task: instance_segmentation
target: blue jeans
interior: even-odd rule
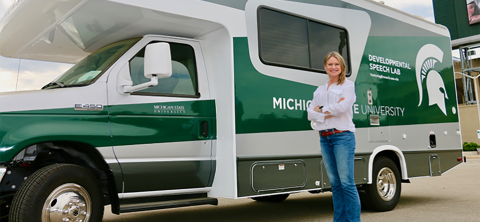
[[[334,222],[353,221],[360,221],[360,216],[361,208],[360,201],[354,178],[354,167],[355,145],[356,145],[354,133],[349,131],[322,137],[320,135],[321,151],[329,180],[332,187],[332,191],[334,211]]]

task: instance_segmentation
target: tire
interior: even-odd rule
[[[276,203],[281,202],[285,200],[289,197],[290,194],[280,194],[276,195],[267,196],[255,197],[251,198],[256,201],[263,202],[267,202]]]
[[[103,195],[99,180],[95,177],[93,173],[81,166],[69,164],[55,164],[44,167],[30,175],[26,181],[21,185],[12,202],[12,207],[10,211],[10,222],[51,222],[72,221],[97,222],[101,221],[103,217],[104,207]]]
[[[400,173],[396,164],[390,159],[386,157],[379,157],[373,164],[372,184],[364,185],[365,189],[363,190],[366,192],[360,192],[360,198],[363,206],[370,210],[382,212],[387,211],[393,210],[398,203],[400,197],[401,191],[401,182]]]

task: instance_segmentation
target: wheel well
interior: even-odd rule
[[[59,163],[70,163],[84,167],[91,171],[99,178],[101,178],[105,176],[103,172],[109,169],[103,158],[96,148],[86,143],[65,141],[57,141],[55,142],[51,142],[36,144],[30,146],[26,148],[25,157],[29,156],[29,159],[25,158],[22,160],[26,162],[33,159],[31,162],[32,167],[36,170],[48,165]]]
[[[90,171],[101,181],[103,193],[111,198],[106,199],[106,204],[112,203],[112,211],[115,211],[114,207],[118,202],[118,198],[115,180],[112,172],[108,165],[105,161],[103,157],[96,148],[88,144],[80,142],[64,141],[55,141],[53,142],[49,142],[34,144],[26,148],[17,154],[9,164],[11,169],[18,168],[22,169],[29,168],[28,175],[21,175],[24,176],[28,176],[37,170],[46,166],[58,163],[68,163],[78,165],[83,167]]]
[[[401,168],[402,169],[400,162],[400,160],[398,156],[394,151],[390,150],[386,150],[379,152],[375,157],[374,161],[381,156],[386,157],[390,159],[394,162],[398,169],[400,173],[400,178],[403,178],[402,172]]]

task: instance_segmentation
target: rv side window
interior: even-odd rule
[[[158,79],[158,85],[133,93],[135,95],[153,95],[176,96],[181,96],[196,97],[198,93],[196,67],[194,52],[193,48],[189,45],[173,43],[169,43],[171,52],[172,62],[172,76],[166,78]],[[145,82],[149,82],[151,80],[144,77],[144,58],[145,48],[144,48],[136,54],[130,61],[130,74],[134,85],[140,84]]]
[[[261,9],[260,12],[260,54],[263,61],[267,63],[303,68],[309,68],[308,37],[308,33],[307,20],[305,19],[266,9]]]
[[[268,64],[322,72],[325,72],[323,62],[324,57],[331,51],[337,51],[343,56],[346,61],[348,74],[350,69],[348,43],[348,35],[346,30],[306,19],[265,8],[261,8],[258,13],[259,25],[259,47],[260,57],[263,63]]]
[[[332,51],[336,51],[340,53],[345,60],[347,67],[347,72],[349,69],[349,58],[347,44],[347,34],[346,30],[341,29],[315,22],[309,21],[309,39],[311,64],[311,68],[318,70],[324,71],[324,66],[323,62],[324,58],[328,53]]]

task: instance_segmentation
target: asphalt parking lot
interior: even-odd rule
[[[414,222],[419,221],[425,222],[430,221],[480,221],[480,156],[467,159],[468,161],[439,177],[429,178],[419,178],[411,179],[411,184],[403,184],[400,202],[394,210],[389,212],[374,212],[366,210],[362,210],[362,221]],[[292,195],[285,201],[281,203],[262,203],[247,199],[235,200],[219,199],[219,206],[201,206],[143,212],[130,213],[115,215],[111,213],[110,207],[106,207],[103,221],[118,222],[135,222],[156,221],[171,222],[187,221],[198,222],[209,221],[222,222],[227,221],[231,222],[250,221],[274,222],[311,221],[333,221],[333,211],[330,192],[318,194],[300,193]]]

